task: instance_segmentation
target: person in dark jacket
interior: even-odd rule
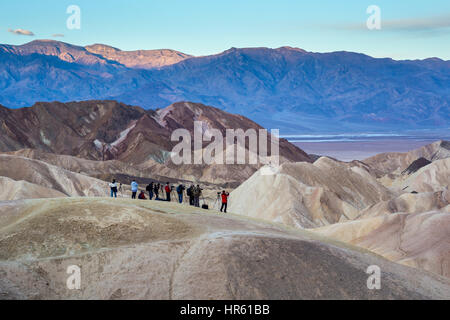
[[[191,185],[187,190],[186,192],[188,197],[189,197],[189,205],[193,206],[194,204],[194,198],[193,193],[194,185]]]
[[[148,192],[149,196],[149,200],[152,200],[153,196],[154,186],[152,181],[151,183],[147,185],[146,190]]]
[[[185,188],[186,187],[182,184],[181,184],[177,187],[176,191],[177,191],[179,203],[183,203],[183,195]]]
[[[194,202],[194,206],[199,207],[200,207],[200,203],[199,201],[202,194],[202,190],[198,184],[193,190]]]
[[[159,193],[160,185],[159,183],[155,183],[154,186],[154,188],[155,200],[159,200]]]

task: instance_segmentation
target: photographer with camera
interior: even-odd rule
[[[194,204],[194,200],[193,191],[195,187],[193,186],[195,185],[191,185],[187,190],[186,192],[189,199],[189,205],[193,206]]]
[[[224,211],[222,212],[226,213],[227,211],[227,205],[228,201],[229,193],[224,190],[223,190],[221,194],[222,205],[220,211],[221,213],[223,209]]]
[[[166,197],[166,201],[170,202],[171,200],[171,193],[173,188],[170,186],[169,182],[167,182],[165,187]]]
[[[149,196],[149,200],[152,200],[154,191],[154,186],[153,182],[151,182],[147,185],[146,190],[148,192]]]
[[[180,204],[183,203],[183,193],[186,188],[185,187],[183,184],[180,184],[176,189],[178,195],[178,199]]]
[[[199,199],[202,194],[202,190],[198,184],[197,186],[193,188],[194,205],[196,207],[200,207]]]

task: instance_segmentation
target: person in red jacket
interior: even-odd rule
[[[146,200],[145,194],[144,191],[141,191],[138,197],[138,199],[142,200]]]
[[[222,205],[220,211],[221,213],[223,209],[224,211],[222,212],[226,213],[227,211],[227,205],[228,201],[229,193],[228,193],[224,190],[223,189],[221,196],[222,201]]]
[[[169,182],[167,182],[165,187],[166,197],[166,201],[170,202],[171,200],[171,192],[172,190],[170,186]]]

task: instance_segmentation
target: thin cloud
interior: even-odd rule
[[[447,28],[450,28],[450,14],[446,14],[448,15],[444,15],[433,17],[424,18],[408,19],[402,19],[382,21],[382,27],[393,30],[408,31],[430,31],[439,30]]]
[[[53,34],[52,37],[56,38],[57,37],[64,37],[64,34]]]
[[[445,33],[450,32],[450,13],[444,14],[437,16],[433,16],[421,18],[392,19],[383,19],[383,12],[381,12],[381,30],[397,32],[427,33]],[[367,30],[365,21],[360,23],[348,24],[335,25],[334,27],[338,29],[355,30]]]
[[[14,29],[8,29],[8,32],[12,33],[16,35],[17,35],[34,36],[35,34],[31,31],[22,29],[18,29],[12,30]]]

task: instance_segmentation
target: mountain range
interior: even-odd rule
[[[233,48],[216,55],[196,57],[172,50],[145,50],[128,52],[100,44],[84,47],[48,40],[37,40],[21,46],[0,45],[0,103],[10,108],[29,106],[38,101],[68,101],[95,99],[111,99],[149,109],[162,108],[179,101],[193,101],[214,106],[229,112],[241,114],[269,128],[279,128],[286,132],[357,132],[432,128],[446,130],[450,119],[450,62],[434,58],[410,61],[398,61],[387,58],[380,59],[357,53],[347,52],[315,53],[296,48],[284,47],[275,49],[263,48]]]

